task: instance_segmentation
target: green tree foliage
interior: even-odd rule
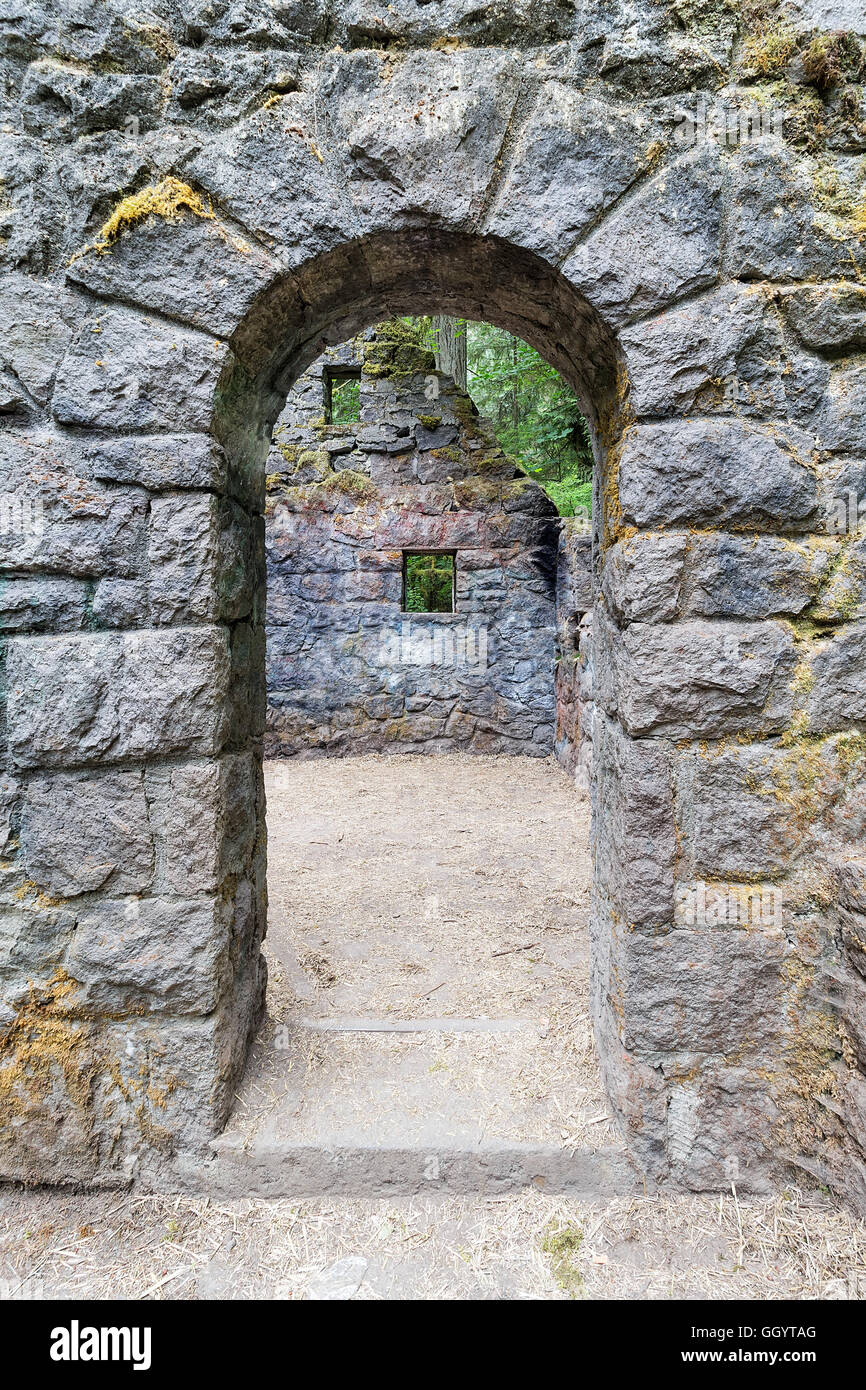
[[[452,554],[434,553],[420,554],[407,554],[404,559],[404,610],[411,612],[453,612],[454,560]]]
[[[350,377],[342,378],[334,377],[331,383],[330,406],[330,421],[334,424],[358,421],[360,413],[360,377]]]
[[[468,390],[481,415],[491,423],[502,447],[528,475],[540,482],[563,515],[591,512],[593,457],[589,428],[574,394],[561,375],[526,342],[488,323],[453,319],[457,334],[465,333]],[[417,319],[425,344],[437,352],[439,319]]]
[[[554,368],[544,360],[534,348],[504,330],[485,323],[468,322],[467,329],[468,390],[482,415],[491,421],[504,451],[515,458],[524,471],[542,484],[563,515],[572,515],[577,507],[591,509],[593,457],[589,430],[573,391]]]

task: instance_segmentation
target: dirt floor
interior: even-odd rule
[[[535,758],[462,756],[268,763],[266,767],[269,839],[268,1020],[251,1063],[231,1129],[251,1139],[266,1125],[272,1143],[280,1136],[298,1143],[434,1143],[445,1136],[465,1144],[493,1139],[581,1148],[619,1144],[594,1057],[588,1006],[588,914],[591,871],[588,853],[588,807],[556,764]],[[410,1026],[427,1031],[383,1031]]]
[[[572,1151],[618,1143],[594,1059],[587,1012],[588,809],[556,766],[536,759],[402,758],[271,764],[268,770],[270,852],[269,1016],[229,1127],[252,1142],[261,1130],[323,1144],[347,1135],[432,1141],[445,1130],[459,1143],[514,1136]],[[805,1199],[794,1187],[772,1198],[627,1196],[592,1203],[530,1188],[503,1195],[256,1200],[0,1189],[0,1297],[466,1299],[860,1298],[866,1295],[866,1226],[829,1200]],[[359,1020],[378,1029],[417,1025],[422,1032],[355,1032]],[[460,1032],[468,1023],[495,1031]]]

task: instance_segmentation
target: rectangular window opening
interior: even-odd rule
[[[333,369],[325,373],[324,379],[325,413],[326,423],[333,424],[356,423],[360,418],[360,369]]]
[[[403,611],[412,613],[455,612],[455,588],[456,552],[403,551]]]

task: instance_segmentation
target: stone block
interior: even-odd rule
[[[650,734],[674,738],[716,737],[749,730],[757,734],[780,732],[790,723],[792,698],[789,684],[796,661],[792,633],[781,624],[685,621],[672,624],[635,623],[613,638],[612,659],[615,667],[616,703],[623,726],[633,736]],[[611,696],[609,689],[604,695],[609,704]],[[605,659],[599,651],[597,665]]]
[[[74,1006],[114,1014],[145,1008],[149,1013],[208,1014],[216,1007],[225,982],[229,958],[230,924],[223,900],[203,897],[193,900],[165,898],[105,898],[80,912],[76,932],[67,956],[67,972],[79,987],[74,997]]]
[[[210,754],[218,750],[226,733],[229,674],[228,632],[220,627],[137,632],[18,638],[9,642],[7,662],[9,741],[13,759],[22,767],[78,765],[124,759],[165,756],[182,752]]]
[[[717,280],[721,258],[721,176],[718,150],[710,146],[685,156],[649,181],[632,199],[624,200],[563,264],[563,273],[616,328],[655,313]]]
[[[91,251],[71,263],[66,276],[107,300],[117,299],[165,314],[223,339],[229,338],[245,317],[255,299],[279,274],[280,266],[241,233],[225,226],[220,219],[184,212],[175,220],[151,215],[120,236],[106,252]]]
[[[40,430],[26,437],[8,433],[0,443],[0,476],[4,481],[0,520],[0,567],[8,571],[89,577],[110,574],[127,577],[136,572],[146,519],[147,497],[139,488],[108,486],[88,479],[86,464],[73,441],[56,433]]]
[[[611,547],[605,557],[601,591],[609,611],[620,623],[673,621],[677,616],[684,564],[688,541],[684,535],[639,534]]]
[[[226,459],[219,445],[208,435],[191,433],[183,435],[139,435],[93,440],[86,446],[89,466],[95,478],[105,481],[140,485],[153,493],[179,488],[223,493],[229,484]]]
[[[642,529],[682,524],[723,526],[733,525],[776,530],[808,530],[815,519],[818,503],[818,485],[814,467],[810,467],[813,441],[801,431],[721,421],[684,421],[635,426],[627,435],[619,467],[619,499],[623,520]]]
[[[142,893],[150,887],[154,869],[154,847],[142,772],[138,771],[114,771],[97,774],[59,774],[30,778],[21,821],[21,857],[27,876],[52,897],[70,898],[104,888],[115,893]]]
[[[598,888],[624,920],[645,928],[669,925],[673,921],[674,868],[677,851],[674,820],[670,746],[658,739],[630,739],[616,723],[597,713],[593,728],[593,807],[596,847],[596,875]]]
[[[110,309],[87,320],[74,338],[59,368],[52,399],[53,414],[61,423],[104,430],[153,432],[168,427],[173,430],[208,431],[213,414],[215,390],[229,351],[223,343],[187,329],[120,310]]]

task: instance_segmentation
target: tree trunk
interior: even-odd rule
[[[434,319],[434,329],[436,333],[437,348],[435,356],[437,369],[452,377],[459,390],[467,392],[467,344],[466,321],[437,315]]]

